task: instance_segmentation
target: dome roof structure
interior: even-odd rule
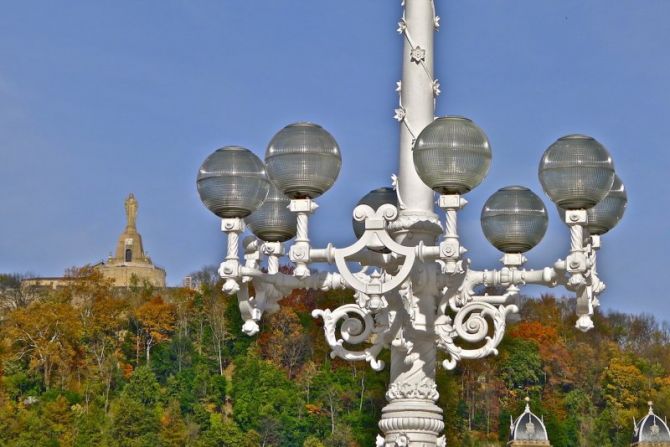
[[[529,404],[530,399],[526,398],[526,404],[525,411],[515,420],[511,421],[510,430],[510,436],[508,446],[550,446],[547,432],[543,420],[531,412]]]
[[[658,416],[653,413],[653,403],[649,401],[649,412],[644,418],[636,422],[634,419],[634,434],[631,446],[643,446],[647,445],[654,446],[670,446],[670,430],[666,422]]]

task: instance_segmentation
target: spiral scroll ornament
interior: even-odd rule
[[[442,364],[445,369],[453,370],[461,359],[479,359],[492,354],[498,355],[497,348],[504,336],[507,316],[510,312],[517,313],[519,308],[515,305],[501,305],[497,307],[484,302],[473,301],[460,308],[453,319],[447,315],[439,316],[435,323],[435,328],[438,347],[450,355],[449,359],[444,360]],[[458,338],[470,344],[484,343],[481,347],[473,349],[465,349],[457,345],[454,340]]]
[[[347,304],[339,307],[332,311],[328,309],[316,309],[311,313],[314,318],[322,317],[324,322],[324,331],[326,339],[331,349],[331,358],[339,357],[346,360],[366,360],[374,370],[381,371],[386,364],[376,358],[384,347],[382,334],[386,329],[385,325],[378,324],[372,314],[355,304]],[[373,346],[360,351],[351,351],[344,347],[344,343],[351,344],[359,344],[368,341],[373,341]]]

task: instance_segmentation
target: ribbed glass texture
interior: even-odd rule
[[[269,194],[261,206],[249,216],[245,220],[245,221],[252,233],[262,240],[270,242],[284,242],[292,238],[296,235],[296,214],[287,209],[291,200],[283,194],[274,184],[271,184]]]
[[[554,143],[544,152],[539,165],[539,178],[544,190],[551,200],[561,207],[567,209],[588,209],[596,205],[610,191],[614,178],[614,167],[610,154],[601,144],[591,137],[582,135],[570,135],[561,138]]]
[[[528,251],[540,242],[546,232],[548,224],[547,211],[541,199],[529,189],[521,186],[508,186],[497,191],[486,201],[481,214],[481,223],[484,234],[491,244],[501,251],[507,253],[522,253]]]
[[[270,182],[267,177],[264,164],[257,156],[247,149],[236,146],[228,146],[217,150],[204,161],[199,170],[196,181],[199,194],[202,201],[208,209],[218,216],[224,218],[244,218],[257,209],[266,198],[270,187]]]
[[[341,165],[341,156],[339,148],[334,138],[324,129],[320,126],[312,123],[301,122],[288,125],[274,136],[267,147],[265,158],[269,176],[278,188],[290,198],[315,198],[321,195],[333,185],[339,173]]]
[[[587,210],[587,215],[588,219],[587,228],[591,234],[597,235],[601,235],[606,233],[616,226],[623,216],[627,205],[627,194],[624,185],[616,174],[613,185],[609,193],[597,204],[593,207]],[[563,222],[565,222],[565,210],[557,206],[560,215]]]
[[[441,194],[464,194],[480,184],[488,172],[492,156],[488,139],[482,130],[468,118],[452,116],[437,118],[422,130],[417,138],[413,150],[413,158],[416,171],[423,182],[435,191]]]
[[[397,207],[398,205],[396,191],[392,188],[388,187],[382,187],[371,191],[362,198],[359,201],[356,206],[364,204],[369,206],[375,211],[384,204],[390,204]],[[361,238],[365,230],[365,226],[364,222],[359,222],[352,218],[352,222],[353,230],[357,239]]]

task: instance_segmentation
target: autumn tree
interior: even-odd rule
[[[9,347],[10,355],[17,360],[28,360],[28,369],[41,374],[45,388],[51,388],[53,375],[59,373],[62,384],[67,376],[78,363],[81,356],[81,347],[79,343],[82,332],[82,327],[77,312],[70,304],[47,301],[36,301],[27,307],[14,310],[7,315],[4,324],[3,333],[5,342]]]
[[[146,363],[150,364],[151,349],[157,344],[167,341],[171,332],[174,330],[175,316],[175,306],[166,302],[160,296],[156,296],[136,309],[135,313],[138,323],[138,331],[144,346],[146,358]]]
[[[34,291],[27,287],[22,287],[22,280],[31,276],[27,274],[10,273],[12,274],[2,273],[4,274],[0,274],[0,311],[8,311],[27,306],[34,296]]]
[[[210,301],[207,314],[207,318],[211,332],[216,352],[219,371],[220,376],[224,376],[224,346],[229,334],[229,329],[226,315],[228,311],[228,305],[221,299],[215,299]]]
[[[262,334],[260,342],[265,356],[277,365],[285,369],[289,378],[293,377],[297,371],[297,369],[304,361],[310,350],[310,344],[308,335],[305,332],[295,312],[289,308],[282,307],[280,311],[270,317],[268,321],[269,330]]]
[[[189,336],[192,320],[195,316],[195,292],[186,288],[178,288],[172,293],[171,302],[174,306],[175,324],[175,336],[173,341],[174,351],[176,355],[177,365],[178,371],[181,371],[189,351],[190,341]]]
[[[120,333],[126,326],[127,301],[121,296],[114,293],[113,281],[104,277],[100,271],[90,266],[79,268],[74,268],[67,271],[67,276],[71,279],[65,287],[57,291],[56,297],[59,301],[71,303],[78,313],[82,329],[82,344],[97,373],[97,378],[102,385],[104,398],[104,409],[107,410],[113,377],[117,369],[118,360],[114,354],[118,349]],[[91,390],[87,387],[87,402],[89,393],[96,393],[100,390]]]

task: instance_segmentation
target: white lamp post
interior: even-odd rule
[[[399,175],[393,177],[394,189],[382,188],[369,192],[353,211],[354,227],[358,240],[347,248],[312,248],[309,239],[309,216],[318,208],[314,200],[329,189],[336,180],[341,165],[340,150],[334,138],[320,126],[310,123],[294,123],[279,131],[269,143],[263,164],[251,151],[233,146],[219,149],[207,158],[198,173],[197,186],[204,204],[222,220],[222,229],[228,236],[228,253],[218,272],[225,280],[224,293],[237,294],[246,334],[256,334],[262,314],[277,311],[277,301],[295,288],[353,289],[356,302],[335,309],[315,310],[313,315],[324,319],[324,332],[334,357],[367,361],[377,371],[386,366],[377,357],[383,348],[391,349],[390,381],[377,446],[444,446],[442,410],[434,404],[438,398],[435,376],[438,349],[447,354],[441,365],[452,370],[459,360],[481,358],[495,353],[504,333],[507,314],[519,311],[511,301],[524,284],[563,285],[577,293],[577,328],[587,330],[593,326],[591,316],[604,286],[596,274],[596,253],[600,245],[600,236],[617,224],[626,207],[626,195],[606,149],[591,137],[573,134],[559,139],[543,154],[538,171],[545,193],[559,206],[572,233],[567,258],[541,270],[526,270],[524,253],[540,242],[547,228],[547,211],[540,197],[521,185],[502,188],[487,200],[480,216],[486,238],[503,253],[501,269],[478,271],[471,268],[459,240],[457,214],[467,203],[463,196],[486,177],[492,154],[486,134],[471,121],[461,117],[433,117],[440,84],[433,78],[433,35],[439,23],[432,0],[406,0],[398,31],[404,39],[402,82],[397,83],[400,103],[395,115],[400,124]],[[287,255],[294,266],[293,276],[279,273],[279,258],[286,255],[283,243],[294,238]],[[506,289],[501,296],[479,295],[474,291],[481,286],[496,286]],[[310,272],[311,263],[327,263],[336,265],[338,272]],[[246,227],[254,234],[244,239],[244,260],[239,258],[239,240]],[[434,210],[435,192],[446,217],[442,224]],[[355,273],[348,268],[354,262],[363,268]],[[267,259],[267,274],[261,270],[262,260]],[[250,282],[256,294],[250,296]]]

